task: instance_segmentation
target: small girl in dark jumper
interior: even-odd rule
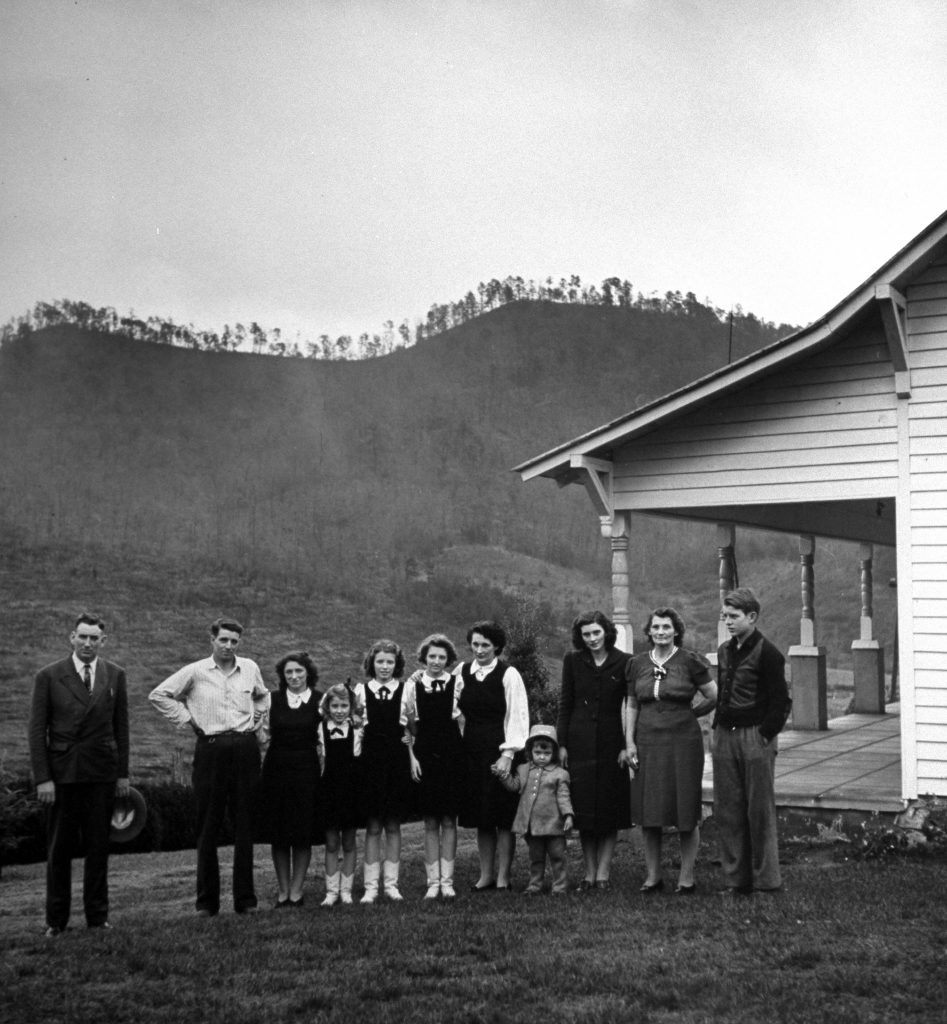
[[[559,747],[555,727],[548,725],[535,725],[531,730],[525,746],[528,763],[519,765],[514,773],[499,780],[509,790],[521,794],[512,832],[524,837],[528,845],[530,861],[530,878],[523,895],[541,894],[548,855],[552,874],[552,894],[557,895],[568,891],[565,835],[572,829],[573,821],[569,774],[558,762]]]
[[[339,902],[351,905],[356,853],[356,832],[361,823],[357,764],[361,753],[363,734],[363,710],[358,699],[345,684],[335,684],[326,691],[320,703],[321,721],[318,731],[318,752],[322,775],[320,792],[325,832],[325,860],[326,894],[322,906],[331,906]]]

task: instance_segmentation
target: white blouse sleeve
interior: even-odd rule
[[[501,753],[511,756],[523,748],[529,733],[529,716],[527,696],[524,683],[518,670],[511,666],[506,669],[503,678],[506,706],[504,722],[504,740],[501,746]]]
[[[405,681],[402,691],[399,724],[404,727],[415,724],[418,719],[416,693],[416,673]]]

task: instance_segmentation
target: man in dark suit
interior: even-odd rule
[[[73,655],[42,668],[35,678],[31,704],[29,742],[32,768],[38,799],[47,809],[47,848],[46,935],[52,937],[64,931],[69,921],[71,896],[71,860],[80,841],[85,852],[83,898],[86,923],[91,928],[109,928],[108,867],[110,825],[115,797],[129,795],[129,728],[125,670],[99,656],[106,639],[104,622],[96,616],[84,613],[78,617],[70,637]]]

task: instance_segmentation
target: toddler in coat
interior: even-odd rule
[[[528,846],[530,862],[530,878],[523,895],[541,894],[547,856],[551,866],[553,895],[567,892],[566,842],[565,835],[572,829],[573,821],[569,774],[559,763],[559,747],[555,727],[548,725],[536,725],[531,730],[525,746],[528,762],[519,766],[513,774],[500,780],[507,789],[521,794],[513,828],[514,833],[523,836]]]

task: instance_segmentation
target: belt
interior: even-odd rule
[[[247,737],[251,737],[255,738],[255,733],[250,730],[228,730],[216,734],[206,735],[202,735],[198,737],[198,741],[210,742],[239,739]]]

